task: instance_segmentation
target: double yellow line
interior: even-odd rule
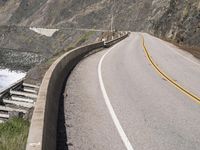
[[[198,103],[200,104],[200,98],[183,87],[177,83],[170,77],[163,72],[154,62],[149,53],[145,45],[145,43],[143,35],[142,36],[142,44],[144,51],[146,55],[146,56],[153,67],[158,73],[160,75],[164,78],[175,87],[183,93],[189,97],[193,100],[194,100]]]

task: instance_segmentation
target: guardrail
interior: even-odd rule
[[[66,53],[57,59],[51,66],[46,73],[43,79],[42,83],[40,87],[38,96],[33,115],[30,128],[29,133],[26,150],[55,150],[56,148],[57,127],[57,123],[59,102],[60,96],[61,96],[63,87],[67,78],[71,71],[78,62],[88,53],[95,49],[105,47],[106,44],[112,45],[117,41],[121,40],[128,36],[127,33],[126,35],[111,41],[104,43],[105,42],[100,42],[80,47],[72,50]]]

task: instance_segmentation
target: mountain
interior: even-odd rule
[[[114,20],[113,25],[116,30],[145,31],[157,36],[179,44],[199,49],[200,45],[200,0],[127,0],[59,0],[0,0],[0,25],[12,25],[29,26],[63,28],[67,27],[80,28],[110,29],[112,13]]]

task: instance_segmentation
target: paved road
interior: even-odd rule
[[[195,99],[182,91],[159,74],[148,58],[143,48],[141,34],[137,33],[132,33],[129,37],[108,50],[101,51],[86,58],[80,62],[69,77],[64,94],[64,102],[65,124],[66,128],[68,149],[71,150],[162,150],[200,150],[200,105]],[[162,72],[172,79],[174,83],[179,85],[199,98],[200,94],[200,62],[187,53],[182,51],[170,44],[160,40],[147,34],[143,34],[145,44],[151,59]]]

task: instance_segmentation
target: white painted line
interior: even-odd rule
[[[143,33],[144,39],[146,34],[148,36],[151,38],[153,37],[155,39],[159,41],[171,51],[176,54],[180,56],[184,59],[196,65],[200,66],[200,63],[194,61],[180,53],[179,51],[182,51],[187,53],[193,56],[194,57],[191,53],[188,52],[183,50],[180,48],[176,46],[171,43],[165,41],[158,38],[145,33]],[[171,45],[175,46],[175,48],[171,46]]]
[[[183,55],[179,52],[177,50],[178,48],[175,49],[169,45],[165,43],[163,44],[171,50],[169,51],[173,51],[171,52],[175,53],[183,58],[188,61],[196,65],[200,66],[200,64]],[[192,55],[191,53],[187,52],[188,53],[191,55]],[[181,50],[180,48],[179,50]],[[183,50],[182,49],[182,51],[183,51]],[[193,57],[194,57],[195,56],[193,56]]]
[[[109,50],[109,51],[104,54],[100,60],[99,64],[98,65],[98,74],[101,90],[106,104],[112,119],[115,125],[122,140],[127,150],[134,150],[131,144],[122,127],[115,113],[111,104],[108,96],[103,82],[101,69],[102,67],[102,63],[105,57],[109,52],[116,47],[116,45]]]

